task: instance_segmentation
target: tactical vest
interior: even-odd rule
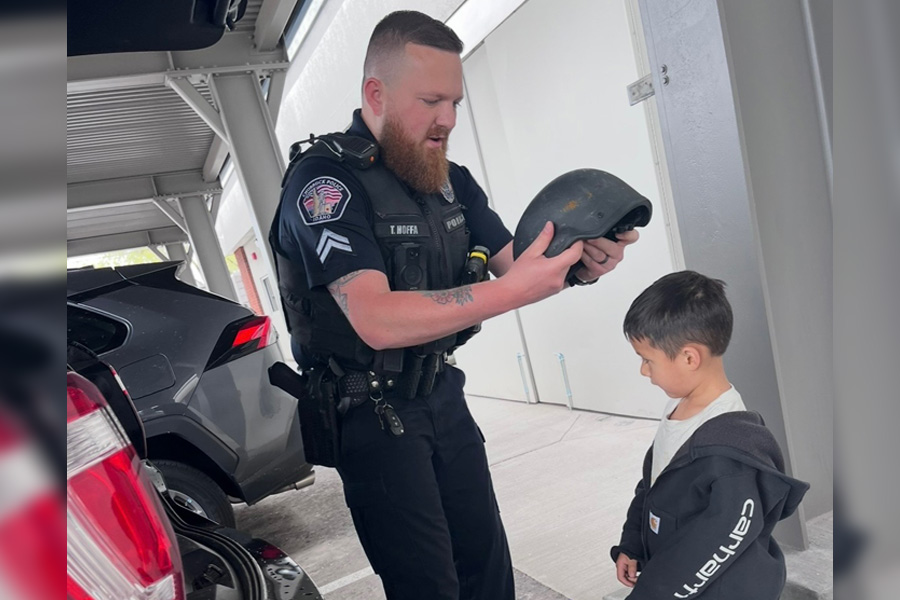
[[[282,197],[269,236],[275,259],[283,308],[292,338],[301,345],[304,358],[311,357],[320,362],[333,358],[344,368],[398,373],[409,367],[411,353],[416,356],[451,352],[457,344],[457,333],[417,347],[397,350],[375,351],[360,339],[335,300],[324,286],[309,289],[304,263],[289,260],[281,250],[277,237],[286,183],[302,162],[313,157],[323,157],[344,163],[365,191],[371,205],[375,238],[383,257],[390,288],[395,291],[449,289],[459,286],[469,249],[469,234],[462,206],[450,193],[418,194],[406,186],[378,160],[362,162],[342,156],[342,147],[369,141],[344,134],[331,134],[322,138],[306,151],[293,156],[282,183]]]

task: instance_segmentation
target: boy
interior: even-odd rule
[[[786,572],[783,553],[771,535],[776,522],[793,513],[809,486],[785,475],[782,452],[758,413],[746,411],[740,395],[726,378],[722,357],[730,340],[734,318],[722,282],[691,271],[683,271],[660,278],[633,302],[624,321],[624,333],[642,360],[641,372],[670,397],[656,436],[644,460],[643,477],[636,489],[619,544],[610,550],[620,583],[633,588],[629,600],[708,597],[735,600],[778,600],[785,582]]]

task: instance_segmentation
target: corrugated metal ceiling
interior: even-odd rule
[[[214,137],[213,133],[197,114],[171,89],[159,85],[67,93],[67,182],[72,183],[202,169]],[[249,0],[244,14],[234,31],[243,36],[253,32],[264,0]],[[208,85],[201,84],[194,86],[207,100],[211,101]]]
[[[67,94],[67,182],[74,183],[99,179],[134,176],[202,168],[214,136],[211,130],[181,98],[168,87],[155,86]],[[207,100],[211,100],[208,86],[202,85],[197,88]]]
[[[133,177],[202,170],[215,135],[189,105],[173,91],[164,85],[123,87],[117,84],[106,88],[102,85],[96,86],[95,91],[67,93],[67,180],[68,184]],[[67,211],[67,239],[75,240],[128,232],[171,228],[174,224],[150,201]],[[245,13],[236,26],[234,35],[247,36],[253,33],[264,0],[249,0]],[[195,89],[213,105],[208,85],[195,83]]]
[[[153,204],[148,202],[135,204],[93,208],[88,210],[67,211],[67,240],[87,238],[104,235],[169,227],[173,226],[173,222],[167,217]]]
[[[254,30],[263,0],[248,0],[247,7],[243,16],[236,24],[234,31],[250,31]]]

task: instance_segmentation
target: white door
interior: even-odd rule
[[[533,383],[516,311],[501,315],[483,323],[482,331],[455,352],[457,363],[466,373],[466,390],[468,394],[519,401],[534,401]],[[492,197],[490,181],[484,171],[476,133],[467,101],[459,107],[456,126],[451,137],[448,155],[451,160],[467,167],[488,195]]]
[[[490,340],[492,354],[463,365],[469,375],[468,393],[481,394],[495,378],[502,377],[510,388],[521,387],[522,378],[511,357],[527,348],[540,401],[565,404],[570,398],[576,408],[638,416],[658,417],[666,397],[639,375],[639,362],[622,333],[622,322],[630,302],[655,279],[673,270],[673,254],[661,203],[653,151],[643,106],[629,107],[626,86],[639,78],[625,3],[589,0],[529,0],[484,40],[483,44],[465,60],[464,71],[472,123],[458,129],[474,134],[495,209],[512,232],[527,204],[545,184],[566,171],[584,167],[599,168],[617,175],[654,202],[654,219],[641,233],[641,242],[629,248],[625,263],[594,286],[574,289],[520,311],[525,344],[513,332],[514,318],[496,326],[498,335]],[[493,356],[502,357],[506,367],[499,371]],[[471,166],[474,161],[468,156],[454,159]],[[453,145],[466,135],[454,131]]]

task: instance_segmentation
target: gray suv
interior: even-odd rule
[[[162,471],[173,499],[184,507],[229,527],[234,525],[232,502],[254,503],[274,493],[304,487],[314,482],[314,470],[304,459],[296,399],[268,383],[268,367],[283,359],[269,317],[258,316],[239,304],[181,282],[175,276],[179,261],[114,268],[69,270],[67,274],[67,339],[84,345],[116,369],[132,397],[146,431],[149,458]]]

